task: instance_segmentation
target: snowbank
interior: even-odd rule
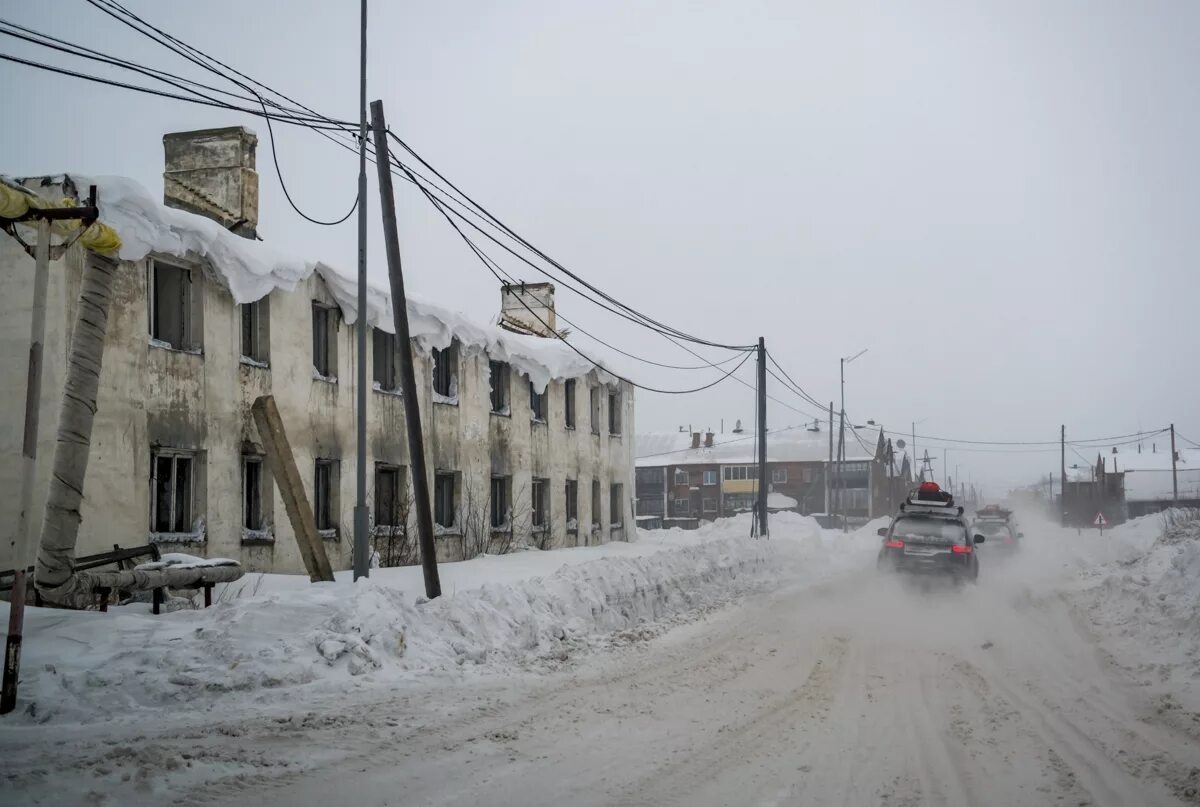
[[[203,262],[222,281],[238,304],[256,301],[276,289],[291,291],[314,272],[320,275],[341,309],[348,325],[358,320],[357,278],[323,262],[296,259],[279,253],[262,243],[237,236],[211,219],[165,206],[139,183],[126,177],[73,174],[25,181],[26,186],[51,201],[78,194],[92,184],[98,187],[100,219],[115,230],[123,241],[118,255],[122,260],[137,261],[152,253]],[[551,380],[581,377],[596,368],[605,384],[617,381],[558,340],[512,333],[496,326],[476,324],[460,313],[411,295],[407,296],[410,333],[423,351],[447,347],[454,337],[467,349],[485,350],[492,359],[508,362],[528,376],[538,389],[544,389]],[[369,325],[394,334],[390,291],[368,282],[366,319]]]
[[[127,719],[184,707],[193,712],[215,708],[268,709],[291,698],[280,693],[303,688],[304,697],[343,693],[349,687],[401,685],[406,682],[559,663],[589,647],[651,635],[675,620],[781,578],[810,581],[863,564],[861,536],[822,531],[811,518],[786,513],[772,518],[772,540],[749,540],[749,515],[710,524],[700,530],[645,533],[636,543],[486,557],[441,567],[445,596],[431,602],[422,599],[419,568],[374,570],[371,580],[310,584],[295,576],[267,575],[221,591],[213,608],[151,616],[145,606],[126,606],[106,614],[32,608],[27,611],[21,722],[89,722],[99,719]]]

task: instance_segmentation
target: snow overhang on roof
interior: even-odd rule
[[[637,435],[636,467],[653,467],[673,465],[729,464],[752,464],[755,460],[755,441],[752,433],[714,435],[714,446],[692,448],[692,436],[687,432],[654,432]],[[804,426],[792,426],[769,431],[767,438],[767,461],[771,463],[784,462],[827,462],[829,454],[829,436],[827,432],[811,432]],[[874,449],[879,437],[879,427],[856,429],[859,439],[854,439],[848,429],[846,439],[846,462],[870,461],[875,458]]]
[[[340,308],[348,325],[357,322],[357,279],[324,262],[295,259],[277,252],[263,243],[238,236],[211,219],[165,206],[136,181],[125,177],[66,174],[19,181],[47,199],[77,197],[79,188],[97,185],[100,218],[121,236],[120,260],[137,261],[151,254],[166,255],[202,263],[221,281],[238,304],[259,300],[275,290],[291,291],[315,272],[322,278]],[[602,382],[615,385],[619,379],[585,359],[559,340],[512,333],[490,324],[481,325],[456,312],[414,295],[408,295],[407,303],[410,333],[422,351],[447,347],[456,338],[464,347],[484,350],[492,359],[509,362],[542,390],[554,379],[581,378],[594,370]],[[368,281],[366,319],[369,325],[394,334],[390,292]]]

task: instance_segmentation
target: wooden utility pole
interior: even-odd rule
[[[1060,432],[1060,486],[1061,490],[1060,518],[1061,526],[1065,527],[1067,523],[1067,509],[1065,463],[1065,424],[1062,424]]]
[[[273,396],[259,396],[254,402],[251,411],[265,452],[268,468],[279,489],[306,569],[312,582],[333,582],[334,576],[297,466],[288,440],[283,422]]]
[[[354,527],[352,560],[354,580],[369,575],[370,555],[369,517],[366,499],[367,477],[367,445],[366,430],[367,408],[367,377],[366,364],[367,342],[367,191],[366,168],[367,129],[366,90],[367,48],[367,0],[360,0],[360,94],[358,201],[358,241],[357,306],[358,312],[356,362],[356,496],[353,514]]]
[[[1173,491],[1173,506],[1178,508],[1178,498],[1177,463],[1177,456],[1174,425],[1170,423],[1171,445],[1172,471]]]
[[[766,451],[767,453],[766,360],[765,342],[763,337],[759,337],[757,350],[758,366],[758,387],[757,391],[758,423],[758,440],[759,444],[758,457],[757,501],[758,523],[758,535],[763,538],[769,535],[767,499],[768,495]]]
[[[419,545],[427,597],[433,599],[441,595],[433,528],[431,500],[426,465],[417,389],[414,370],[398,234],[387,131],[382,101],[376,100],[370,104],[373,137],[381,203],[394,325],[401,362],[401,380],[417,521]]]
[[[832,483],[833,461],[833,402],[831,401],[829,405],[828,415],[829,425],[829,459],[825,474],[826,498],[826,515],[833,513],[833,492]]]

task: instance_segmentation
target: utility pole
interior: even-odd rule
[[[760,336],[758,340],[757,356],[758,360],[758,388],[757,392],[758,422],[758,439],[759,440],[757,494],[758,526],[758,536],[763,537],[769,536],[767,504],[767,468],[766,453],[767,449],[766,363],[765,339]]]
[[[916,423],[914,420],[912,423],[912,442],[910,450],[910,456],[915,459],[917,455],[916,454],[915,429]],[[920,481],[924,481],[923,478],[923,473]]]
[[[1065,424],[1062,424],[1060,434],[1060,480],[1061,496],[1060,515],[1061,526],[1066,527],[1067,517],[1067,511],[1065,463]]]
[[[366,354],[367,348],[367,205],[366,156],[367,134],[366,67],[367,33],[367,0],[360,0],[360,103],[358,203],[357,350],[356,403],[357,427],[356,432],[356,499],[354,511],[353,562],[353,579],[369,576],[370,551],[368,511],[366,502],[367,472],[366,452],[367,384]]]
[[[432,512],[415,375],[399,244],[386,124],[381,100],[371,102],[371,115],[391,293],[394,323],[401,363],[401,379],[417,520],[419,545],[427,597],[433,599],[441,595],[432,520]]]
[[[829,421],[829,459],[825,474],[826,496],[826,514],[833,514],[833,489],[832,484],[833,462],[833,402],[831,401],[829,405],[828,415]]]
[[[1178,492],[1177,469],[1177,457],[1175,437],[1175,431],[1173,423],[1170,424],[1172,463],[1173,499],[1173,506],[1178,508]]]
[[[51,221],[80,219],[80,232],[98,219],[96,186],[90,186],[87,206],[80,207],[40,209],[31,207],[18,221],[36,219],[38,238],[34,249],[35,267],[30,332],[23,440],[19,523],[12,540],[14,571],[4,661],[2,685],[0,689],[0,714],[7,714],[15,709],[18,689],[24,611],[29,585],[29,569],[33,538],[33,496],[37,478],[37,448],[40,420],[41,388],[44,371],[45,318],[51,244]]]

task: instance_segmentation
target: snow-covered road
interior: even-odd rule
[[[200,720],[185,728],[113,732],[102,725],[86,726],[52,750],[44,749],[46,772],[40,786],[21,790],[28,799],[57,804],[55,783],[97,778],[96,800],[115,792],[112,803],[436,805],[718,805],[1143,805],[1200,803],[1200,718],[1193,695],[1157,665],[1138,667],[1138,657],[1165,635],[1148,611],[1138,610],[1143,629],[1099,645],[1089,610],[1105,612],[1107,624],[1119,618],[1120,579],[1080,586],[1079,570],[1102,561],[1132,569],[1128,547],[1046,527],[1030,528],[1023,555],[1005,564],[988,557],[980,585],[959,590],[917,587],[877,575],[869,563],[815,585],[786,575],[781,584],[656,636],[620,635],[611,646],[528,672],[355,692],[355,696],[240,719]],[[1173,674],[1195,670],[1194,635],[1180,634]],[[147,779],[139,789],[104,786],[120,771]]]

